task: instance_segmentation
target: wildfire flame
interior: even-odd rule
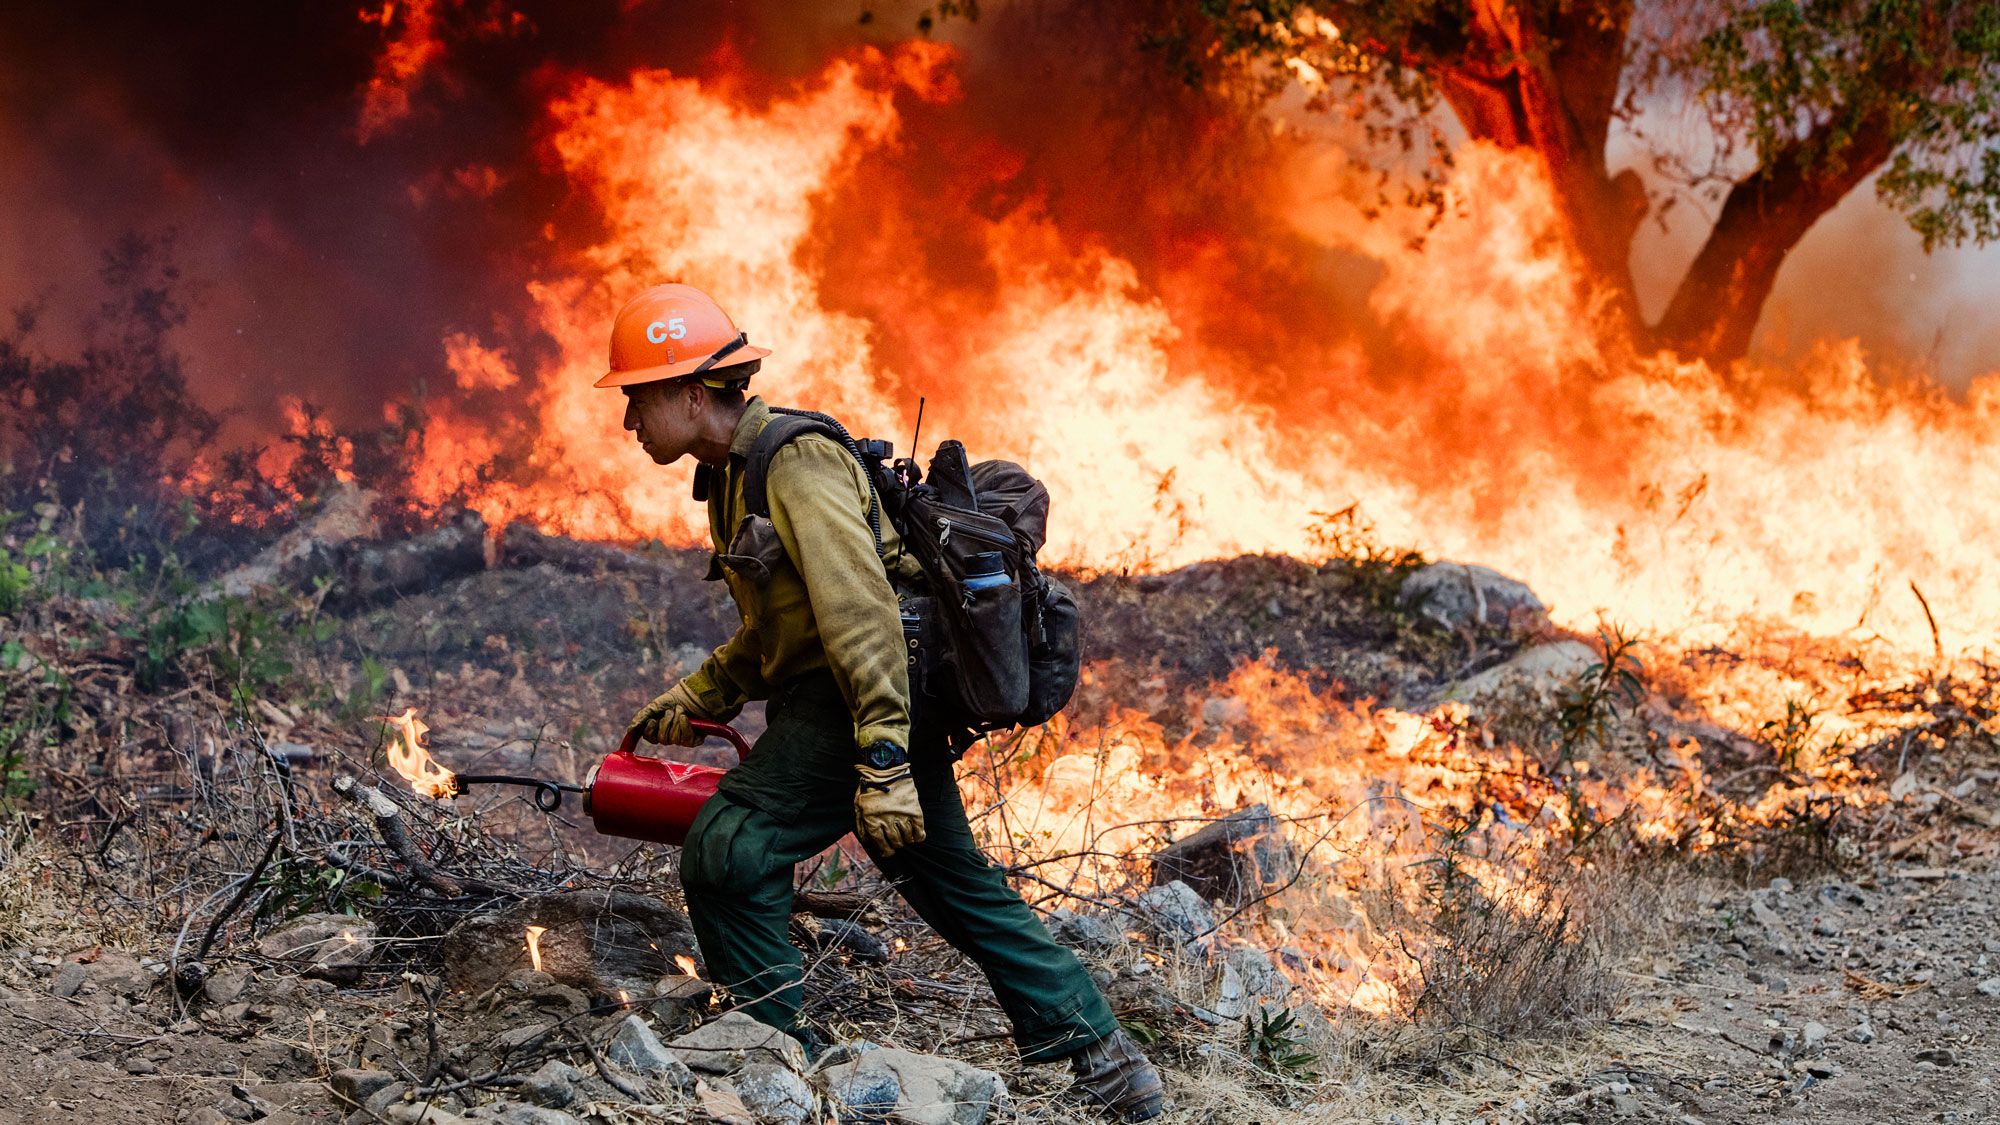
[[[541,935],[546,932],[547,928],[542,926],[535,925],[526,927],[526,945],[533,970],[539,972],[543,969],[540,941]]]
[[[1951,647],[2000,637],[2000,590],[1985,580],[1987,528],[2000,525],[2000,483],[1988,452],[2000,435],[2000,376],[1976,381],[1963,402],[1873,376],[1854,345],[1830,345],[1795,370],[1748,366],[1731,373],[1632,350],[1607,327],[1557,236],[1557,212],[1541,173],[1516,155],[1473,145],[1459,153],[1441,218],[1365,214],[1324,154],[1286,149],[1265,178],[1245,184],[1245,202],[1310,245],[1379,263],[1371,308],[1420,359],[1410,374],[1379,372],[1324,310],[1305,305],[1263,311],[1273,320],[1325,323],[1326,344],[1285,323],[1300,344],[1276,371],[1204,334],[1203,317],[1244,302],[1198,269],[1144,280],[1136,264],[1028,204],[995,214],[958,214],[952,247],[992,279],[974,302],[912,262],[908,250],[938,236],[896,210],[935,208],[893,156],[906,123],[960,97],[952,49],[920,43],[854,52],[774,98],[749,95],[731,75],[701,79],[642,69],[622,82],[582,81],[548,107],[552,153],[601,220],[602,241],[573,250],[576,269],[528,285],[560,357],[532,371],[461,332],[445,343],[457,384],[469,387],[528,385],[535,412],[506,434],[487,412],[440,403],[424,436],[414,487],[430,503],[468,495],[491,523],[519,519],[583,537],[700,542],[706,529],[681,472],[658,472],[616,428],[619,403],[589,385],[602,368],[611,313],[633,291],[667,278],[708,287],[773,355],[757,386],[775,400],[830,410],[859,434],[907,435],[918,394],[929,395],[926,435],[962,437],[979,455],[1020,458],[1045,478],[1055,496],[1047,556],[1076,566],[1154,569],[1253,551],[1312,556],[1327,549],[1319,516],[1358,501],[1384,541],[1506,569],[1552,600],[1559,623],[1588,629],[1600,615],[1696,646],[1754,620],[1828,636],[1880,637],[1913,654],[1932,649],[1931,618],[1907,586],[1921,587]],[[530,447],[520,472],[482,472],[499,448]]]
[[[401,716],[382,716],[377,719],[393,728],[395,736],[388,748],[388,762],[419,794],[442,800],[455,796],[458,790],[455,774],[435,761],[420,741],[430,728],[417,717],[414,708],[407,708]]]
[[[693,958],[685,953],[673,955],[673,962],[683,975],[691,977],[697,976],[697,967]]]

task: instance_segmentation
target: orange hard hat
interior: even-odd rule
[[[703,291],[684,284],[662,284],[643,291],[626,303],[615,319],[611,339],[609,372],[593,385],[598,388],[619,387],[695,375],[712,388],[747,382],[748,374],[730,378],[729,369],[766,357],[769,350],[752,346],[717,303]]]

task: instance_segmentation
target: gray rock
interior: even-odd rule
[[[752,1062],[745,1065],[734,1081],[737,1096],[751,1113],[768,1125],[802,1125],[813,1118],[815,1098],[811,1089],[797,1073],[784,1067],[758,1062]]]
[[[88,971],[82,964],[70,963],[63,967],[52,986],[52,992],[56,997],[66,998],[75,996],[87,979]]]
[[[505,1056],[527,1049],[547,1038],[554,1025],[545,1021],[538,1021],[506,1029],[494,1036],[490,1044],[495,1052]]]
[[[1291,993],[1293,986],[1291,980],[1273,964],[1272,959],[1261,950],[1249,947],[1234,947],[1223,954],[1224,963],[1235,969],[1241,978],[1246,991],[1252,998],[1281,999]]]
[[[247,987],[250,977],[249,969],[236,969],[218,974],[207,981],[203,987],[203,994],[212,1005],[227,1005],[238,1001]]]
[[[1283,834],[1281,824],[1264,804],[1254,804],[1207,825],[1186,838],[1165,847],[1152,859],[1151,881],[1155,886],[1178,880],[1187,884],[1200,896],[1235,907],[1259,894],[1266,886],[1281,884],[1293,875],[1298,857]]]
[[[1093,953],[1107,953],[1119,947],[1127,939],[1118,925],[1101,914],[1077,912],[1059,908],[1047,916],[1046,923],[1052,937],[1063,945]]]
[[[761,1062],[803,1070],[808,1062],[803,1046],[789,1035],[761,1023],[744,1013],[732,1011],[690,1032],[675,1038],[667,1045],[690,1068],[701,1073],[723,1075],[734,1073],[750,1062]]]
[[[918,1054],[893,1048],[879,1048],[856,1059],[821,1071],[829,1091],[836,1097],[836,1112],[842,1122],[882,1120],[880,1106],[891,1085],[896,1089],[893,1119],[918,1125],[980,1125],[1006,1097],[1006,1085],[997,1075],[950,1058]]]
[[[611,1062],[639,1074],[659,1080],[679,1090],[692,1090],[694,1077],[689,1067],[666,1047],[643,1019],[636,1015],[631,1015],[621,1022],[618,1031],[606,1048],[605,1056]]]
[[[1146,929],[1177,948],[1188,949],[1211,934],[1215,928],[1214,918],[1206,902],[1184,882],[1172,881],[1149,889],[1138,896],[1138,903],[1143,915],[1141,923]]]
[[[844,1067],[837,1078],[828,1078],[827,1091],[840,1125],[856,1125],[860,1123],[886,1121],[901,1101],[902,1089],[896,1071],[885,1063],[871,1063],[864,1057],[849,1063],[845,1061],[830,1065]]]
[[[684,914],[656,898],[612,889],[590,889],[538,896],[463,921],[446,936],[442,952],[455,988],[484,990],[530,962],[523,935],[528,926],[544,927],[538,942],[545,974],[561,984],[602,996],[614,996],[621,990],[636,995],[650,993],[656,980],[678,972],[673,957],[678,954],[696,956],[695,943]]]
[[[1920,1051],[1915,1054],[1915,1059],[1920,1062],[1927,1062],[1940,1067],[1950,1067],[1958,1065],[1958,1058],[1952,1050],[1945,1048],[1934,1048]]]
[[[1471,701],[1512,692],[1551,693],[1577,678],[1602,659],[1601,651],[1582,641],[1565,640],[1538,645],[1525,649],[1508,660],[1449,686],[1444,698]]]
[[[354,983],[376,952],[374,927],[365,920],[341,914],[309,914],[301,917],[265,937],[258,945],[259,954],[269,959],[288,962],[299,972],[339,983]]]
[[[553,1108],[561,1108],[571,1104],[577,1099],[577,1088],[585,1079],[583,1072],[560,1060],[550,1059],[526,1079],[519,1089],[523,1096],[538,1105]]]
[[[1222,967],[1216,990],[1216,997],[1212,1007],[1213,1014],[1222,1020],[1235,1020],[1243,1018],[1248,1012],[1251,1002],[1240,972],[1232,965],[1225,962]]]
[[[1860,1045],[1872,1043],[1877,1039],[1877,1034],[1869,1021],[1865,1019],[1847,1032],[1847,1039]]]
[[[158,1065],[152,1060],[142,1057],[134,1057],[126,1060],[122,1067],[130,1075],[138,1076],[153,1075],[159,1072]]]
[[[366,1104],[371,1097],[396,1081],[391,1072],[370,1068],[347,1068],[334,1071],[328,1080],[328,1085],[340,1105],[351,1108],[358,1108]]]
[[[364,1116],[378,1116],[386,1112],[388,1107],[400,1101],[409,1089],[407,1082],[397,1080],[384,1085],[365,1097],[363,1101]]]
[[[1982,994],[1988,996],[2000,997],[2000,977],[1993,977],[1980,982],[1976,986],[1977,991]]]
[[[1548,626],[1547,608],[1527,585],[1483,566],[1443,561],[1430,564],[1407,577],[1398,593],[1399,602],[1405,607],[1427,616],[1451,629],[1484,628],[1528,633]]]
[[[1803,1050],[1808,1053],[1817,1052],[1824,1047],[1829,1031],[1824,1025],[1815,1021],[1809,1021],[1804,1026],[1801,1033]]]

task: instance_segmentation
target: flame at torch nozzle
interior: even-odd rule
[[[431,729],[417,717],[413,708],[407,708],[401,716],[379,716],[379,720],[394,728],[395,736],[387,749],[388,763],[420,794],[441,800],[456,796],[459,787],[455,774],[435,761],[422,744],[422,736]]]

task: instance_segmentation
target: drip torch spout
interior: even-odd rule
[[[496,774],[489,775],[457,774],[457,795],[462,795],[474,784],[523,786],[533,790],[532,799],[537,809],[545,813],[553,813],[560,809],[564,793],[588,793],[587,787],[527,776]]]

